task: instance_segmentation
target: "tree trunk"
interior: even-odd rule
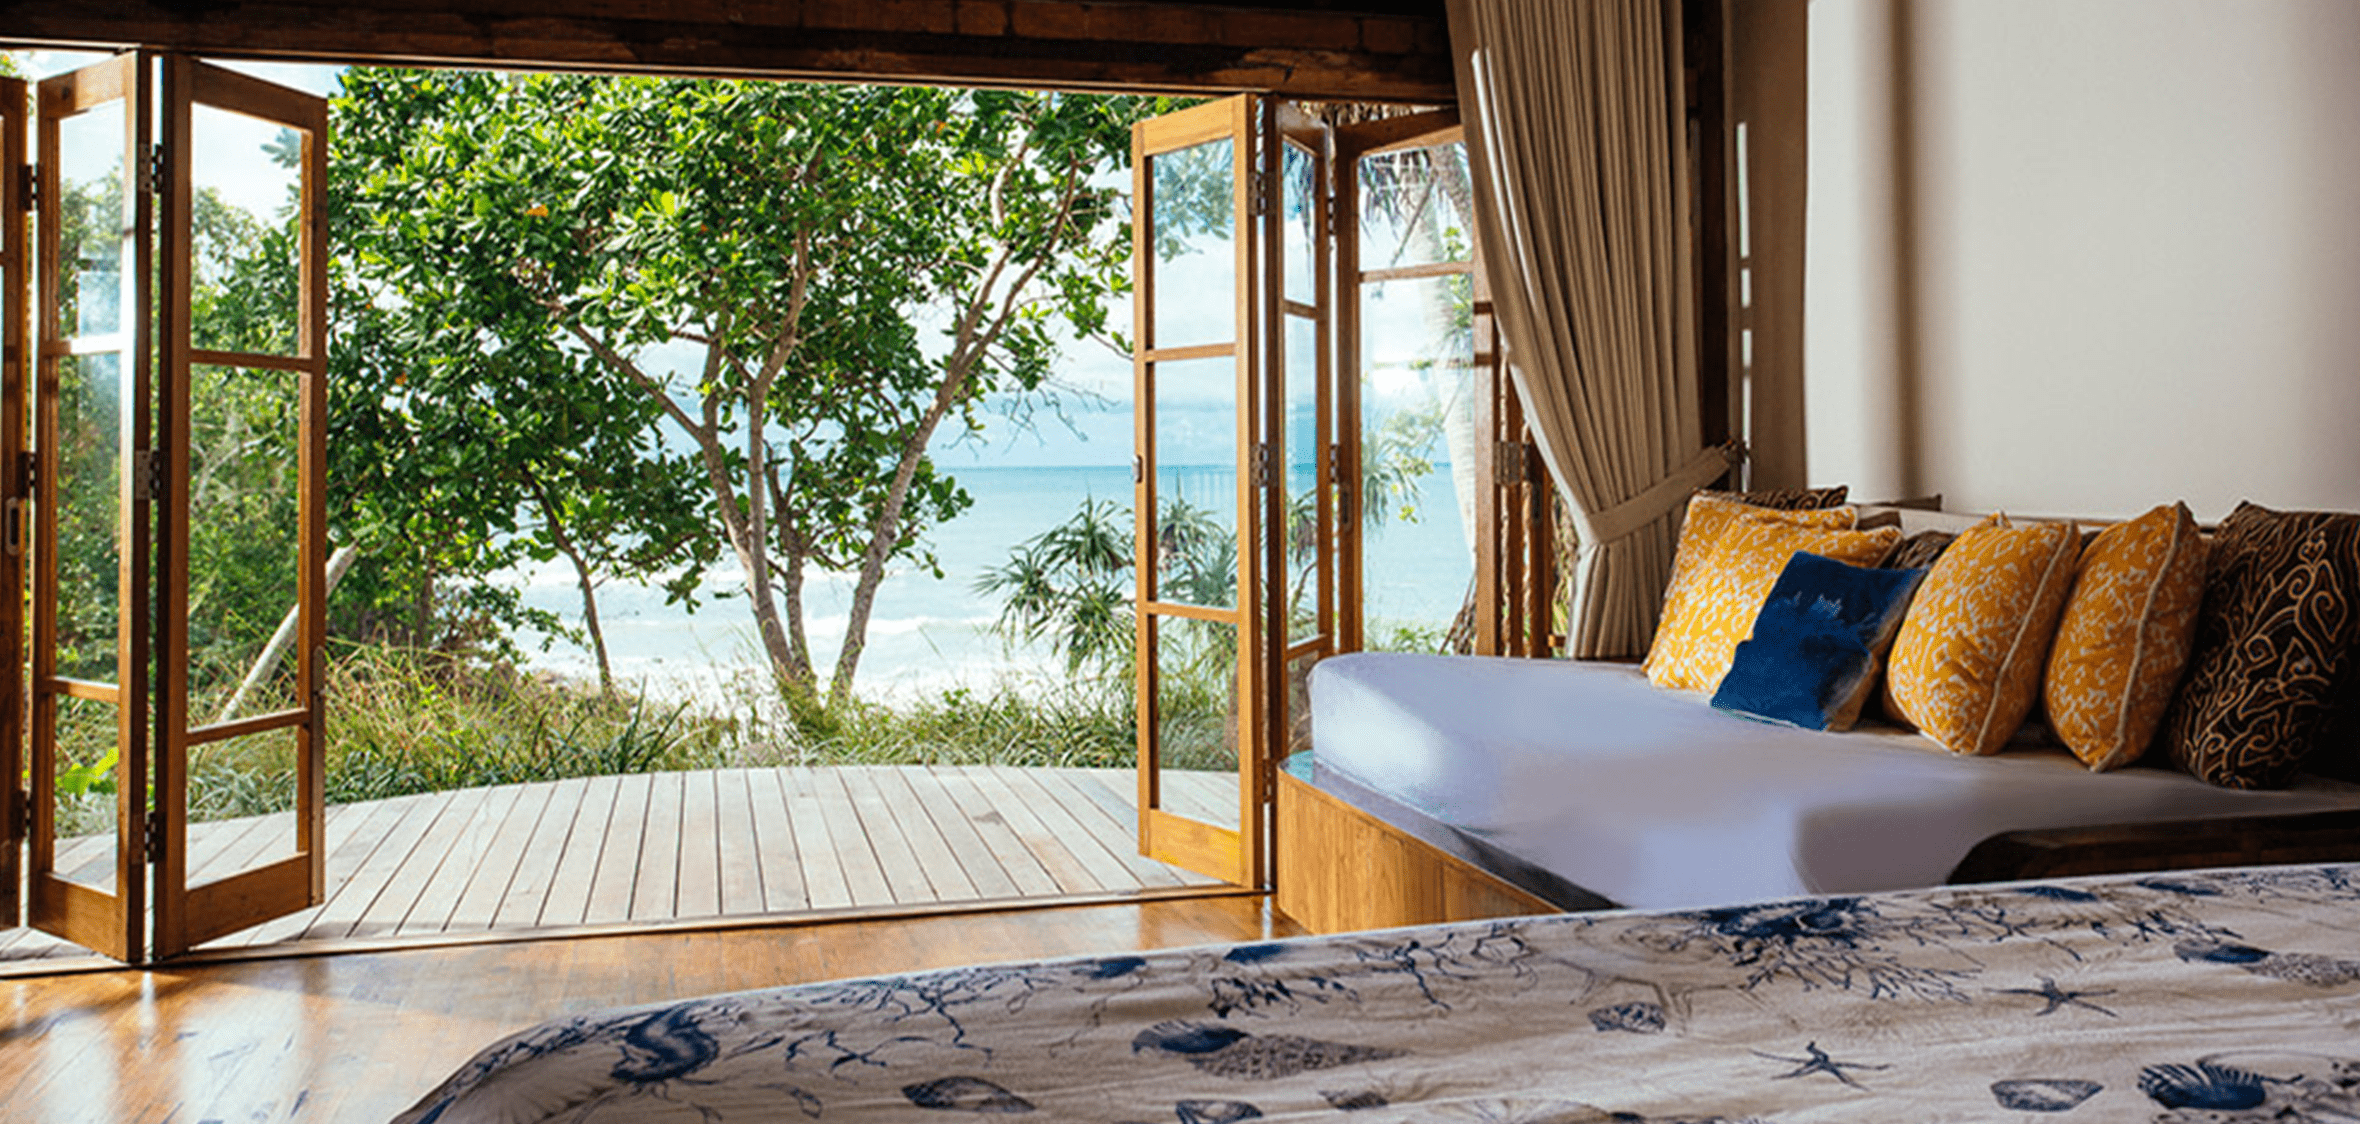
[[[582,596],[585,628],[591,642],[597,664],[601,696],[612,696],[614,692],[609,653],[604,640],[592,573],[581,555],[576,551],[569,549],[564,551],[575,566]]]
[[[852,686],[862,652],[876,594],[884,575],[885,565],[899,537],[902,517],[915,474],[937,427],[963,389],[971,368],[954,362],[937,392],[935,401],[902,446],[900,460],[882,508],[871,525],[871,537],[864,551],[847,620],[845,636],[835,667],[829,695],[832,704],[842,704],[850,699]]]
[[[814,679],[808,660],[800,657],[788,634],[778,606],[769,569],[771,564],[767,544],[757,542],[748,544],[742,529],[733,528],[730,537],[745,577],[744,582],[761,641],[774,673],[781,683],[808,689]],[[732,489],[724,489],[722,494],[733,501]]]
[[[610,697],[614,694],[609,653],[604,641],[596,597],[594,573],[588,561],[567,532],[559,505],[546,484],[534,489],[550,533],[552,545],[569,560],[575,570],[582,600],[584,624],[590,640],[598,671],[601,696]]]
[[[807,553],[799,545],[791,544],[785,547],[785,557],[782,563],[782,582],[785,595],[790,647],[796,666],[804,668],[808,683],[812,661],[806,623],[807,619],[804,597],[806,582]]]

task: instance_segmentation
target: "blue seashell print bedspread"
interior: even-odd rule
[[[1508,1124],[1575,1122],[2070,1120],[2349,1122],[2360,1118],[2360,864],[2199,872],[1810,899],[1711,910],[1564,915],[1132,955],[976,967],[721,995],[551,1021],[492,1045],[399,1118],[398,1124],[872,1122],[1198,1124],[1296,1120]]]

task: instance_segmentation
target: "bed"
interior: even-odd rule
[[[1701,694],[1655,689],[1635,666],[1588,662],[1364,653],[1325,659],[1311,673],[1313,761],[1293,764],[1296,776],[1418,839],[1561,907],[1683,908],[1812,893],[1856,893],[1942,884],[1980,842],[2009,832],[2226,817],[2285,817],[2360,809],[2360,786],[2316,776],[2282,791],[2232,791],[2157,767],[2090,773],[2061,749],[2028,747],[1991,757],[1955,756],[1898,727],[1830,733],[1762,723],[1716,711]],[[1288,865],[1310,857],[1282,852],[1279,886],[1286,890]]]
[[[2360,1118],[2360,863],[2190,872],[1809,898],[1685,911],[1620,911],[1511,919],[1144,954],[997,965],[730,994],[559,1019],[494,1043],[399,1118],[399,1124],[1012,1120],[1218,1124],[1256,1120],[1540,1122],[2071,1118],[2176,1121],[2349,1121]]]

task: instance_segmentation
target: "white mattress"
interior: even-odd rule
[[[2321,780],[2274,793],[2212,788],[2184,774],[2143,767],[2092,775],[2062,750],[2023,748],[1985,759],[1955,756],[1913,733],[1884,728],[1832,734],[1760,723],[1713,710],[1704,695],[1656,690],[1635,667],[1598,663],[1367,653],[1334,657],[1315,666],[1311,686],[1313,743],[1318,765],[1622,905],[1640,908],[1693,908],[1807,894],[1864,892],[1938,885],[1976,842],[2005,831],[2203,817],[2294,813],[2360,806],[2360,788]]]

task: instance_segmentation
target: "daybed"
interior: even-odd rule
[[[1715,709],[1711,693],[1659,689],[1635,666],[1608,663],[1355,653],[1315,666],[1310,688],[1313,749],[1290,762],[1278,787],[1276,902],[1281,911],[1318,932],[1567,909],[1712,907],[1810,893],[1854,893],[2044,875],[2360,857],[2360,785],[2305,774],[2275,791],[2212,786],[2164,763],[2093,773],[2064,749],[2018,744],[1992,757],[1952,753],[1903,726],[1871,723],[1843,734],[1765,723]],[[1976,519],[1910,513],[1906,531],[1972,526]]]
[[[1324,660],[1312,673],[1314,755],[1289,771],[1289,786],[1308,783],[1428,845],[1461,857],[1552,906],[1666,908],[1729,904],[1813,893],[1850,893],[1940,885],[1979,842],[2003,833],[2093,825],[2360,809],[2360,786],[2315,777],[2279,791],[2232,791],[2154,766],[2091,774],[2062,751],[2029,750],[1987,758],[1946,754],[1913,732],[1891,727],[1831,733],[1761,723],[1715,710],[1703,695],[1656,689],[1632,665],[1371,653]],[[1280,910],[1322,932],[1366,925],[1318,923],[1293,906],[1311,850],[1280,846]],[[1331,832],[1285,791],[1277,819],[1289,836]],[[1367,853],[1356,845],[1342,859],[1354,863]]]
[[[401,1124],[916,1121],[997,1118],[1106,1124],[1223,1124],[1251,1120],[1554,1122],[1757,1120],[1985,1120],[2067,1112],[2103,1120],[2350,1121],[2360,1110],[2360,865],[2326,865],[2077,880],[1798,900],[1699,911],[1572,914],[1245,945],[980,967],[740,993],[564,1018],[494,1043],[398,1119]]]

